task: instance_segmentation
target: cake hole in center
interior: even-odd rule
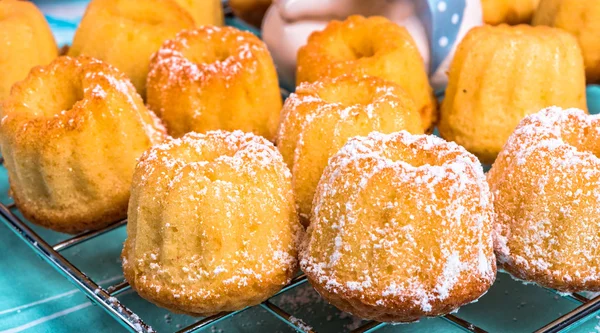
[[[183,51],[183,56],[193,63],[199,65],[208,65],[219,62],[222,62],[229,58],[231,54],[230,54],[229,50],[222,48],[213,48],[215,49],[208,48],[204,45],[197,44],[196,41],[188,40],[188,48]]]
[[[65,79],[61,79],[53,77],[46,77],[47,80],[44,85],[45,91],[39,91],[38,93],[37,106],[36,111],[48,117],[54,116],[70,110],[74,107],[77,102],[81,101],[84,97],[82,83],[78,77],[74,77]]]
[[[351,46],[352,51],[355,59],[359,59],[368,57],[372,57],[375,54],[372,43],[369,41],[363,41],[357,45],[355,45]]]

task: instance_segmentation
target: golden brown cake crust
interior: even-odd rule
[[[258,304],[273,295],[290,281],[297,269],[296,247],[302,232],[294,207],[290,173],[276,148],[264,138],[243,132],[211,131],[205,134],[190,133],[178,139],[169,139],[163,144],[154,146],[143,155],[136,169],[128,213],[127,237],[122,254],[124,275],[131,285],[141,296],[156,304],[177,312],[205,316],[224,311],[233,311]]]
[[[313,82],[323,77],[334,77],[346,74],[374,76],[397,83],[413,98],[421,115],[423,125],[427,128],[428,132],[432,131],[437,119],[437,104],[432,92],[423,60],[413,39],[406,29],[382,17],[375,16],[367,18],[356,15],[348,17],[345,21],[332,20],[323,31],[314,31],[308,39],[307,44],[299,49],[297,60],[297,84],[304,82]]]
[[[28,1],[4,0],[0,2],[0,47],[2,55],[0,59],[0,102],[9,95],[11,86],[15,83],[24,79],[32,67],[47,64],[58,56],[58,50],[52,33],[43,15],[35,5]]]
[[[432,136],[413,135],[404,131],[387,135],[375,132],[366,137],[354,137],[331,159],[321,178],[314,200],[310,224],[300,252],[300,265],[312,284],[324,298],[341,309],[363,318],[381,321],[408,322],[417,320],[421,317],[443,315],[482,296],[493,283],[496,272],[496,263],[493,251],[492,228],[494,221],[492,198],[481,167],[476,158],[461,147]]]
[[[136,160],[146,148],[161,141],[165,135],[164,128],[153,114],[145,108],[141,99],[125,76],[113,67],[89,57],[60,57],[47,66],[34,68],[26,79],[14,86],[9,97],[3,105],[0,138],[0,144],[9,176],[11,192],[17,206],[27,218],[33,222],[57,231],[73,233],[100,228],[125,217],[131,179]]]
[[[538,9],[535,13],[533,20],[533,25],[546,25],[562,29],[571,33],[576,37],[582,50],[586,69],[587,84],[600,83],[600,41],[600,9],[600,0],[541,0]]]
[[[148,105],[165,123],[170,134],[175,137],[179,137],[190,131],[202,133],[211,130],[241,130],[263,136],[269,140],[273,140],[277,129],[282,102],[275,68],[265,44],[253,34],[230,27],[219,27],[205,26],[192,30],[184,30],[173,39],[165,42],[160,49],[152,58],[147,82],[148,90]]]
[[[196,26],[211,25],[222,26],[224,23],[223,9],[221,0],[174,0],[177,4],[186,10],[194,19]]]
[[[164,41],[175,36],[180,30],[193,28],[195,24],[191,14],[172,0],[92,0],[89,4],[74,37],[73,42],[68,52],[70,56],[86,55],[94,57],[113,65],[128,76],[141,96],[145,99],[146,93],[146,80],[151,55],[158,50]]]
[[[478,157],[482,162],[491,164],[520,120],[527,115],[537,112],[542,108],[554,105],[566,108],[571,107],[586,109],[585,76],[583,61],[580,48],[573,36],[559,29],[540,26],[535,28],[527,25],[510,26],[503,24],[498,26],[484,26],[471,29],[458,46],[449,70],[449,81],[441,107],[439,127],[440,134],[444,139],[456,142]]]
[[[596,116],[589,116],[584,111],[576,109],[563,110],[558,107],[551,107],[525,118],[513,133],[488,174],[488,180],[495,197],[494,204],[497,216],[495,243],[495,251],[500,265],[517,278],[535,282],[543,286],[565,292],[575,292],[587,290],[600,291],[600,203],[600,145],[600,119]]]
[[[515,25],[516,24],[525,24],[530,23],[540,1],[541,0],[481,0],[483,17],[485,23],[494,25],[504,23]]]

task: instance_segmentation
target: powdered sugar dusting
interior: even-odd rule
[[[322,176],[314,199],[311,223],[300,255],[302,268],[312,281],[337,297],[368,298],[375,301],[375,307],[384,308],[401,303],[417,307],[425,314],[437,314],[436,303],[464,293],[459,287],[474,283],[480,289],[461,301],[468,303],[482,294],[495,279],[495,260],[492,250],[491,230],[493,218],[491,197],[482,168],[475,157],[459,146],[432,136],[411,134],[403,131],[389,135],[373,132],[366,137],[351,138],[342,149],[329,160],[329,164]],[[354,275],[355,280],[347,280]]]
[[[250,33],[241,31],[231,27],[203,26],[193,30],[184,30],[177,34],[174,39],[166,41],[152,58],[148,75],[149,91],[160,97],[162,91],[182,88],[189,89],[190,86],[196,86],[199,90],[208,82],[217,80],[222,81],[226,89],[240,73],[255,73],[260,66],[259,62],[266,52],[266,48],[260,39]],[[162,103],[168,103],[164,99]],[[162,110],[154,110],[160,113]]]
[[[600,165],[598,145],[600,122],[600,116],[590,116],[581,110],[550,107],[523,119],[507,142],[488,175],[491,188],[496,198],[497,216],[495,249],[500,264],[519,278],[538,282],[543,285],[565,291],[600,288],[594,281],[600,280],[599,243],[598,229],[600,225]]]

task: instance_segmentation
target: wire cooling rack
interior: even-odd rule
[[[66,250],[81,245],[99,236],[113,232],[125,226],[128,220],[118,221],[100,230],[85,232],[54,244],[48,242],[31,228],[28,223],[19,217],[18,210],[14,204],[0,204],[0,220],[11,230],[15,233],[45,261],[63,275],[87,296],[91,300],[131,332],[157,332],[143,320],[144,314],[135,313],[124,305],[118,298],[131,287],[127,282],[121,282],[105,288],[88,276],[60,253]],[[579,294],[565,295],[559,295],[577,303],[577,307],[565,314],[556,318],[536,331],[545,333],[565,331],[580,323],[600,311],[600,296],[590,298]],[[289,313],[270,300],[281,294],[288,293],[307,282],[306,276],[302,274],[297,276],[277,294],[259,305],[270,314],[299,332],[316,333],[311,327],[311,318],[300,318]],[[230,318],[250,308],[234,312],[227,312],[200,319],[188,326],[175,332],[184,333],[200,332],[215,324]],[[447,314],[443,319],[466,332],[486,333],[487,331],[464,319],[454,314]],[[355,333],[375,332],[388,324],[372,321],[368,321],[350,332]],[[238,21],[233,25],[257,33],[257,31]],[[225,10],[228,20],[232,20],[231,12],[226,5]],[[0,168],[4,168],[4,159],[0,157]],[[282,95],[287,96],[287,92],[282,90]],[[0,182],[7,182],[7,179],[0,179]]]

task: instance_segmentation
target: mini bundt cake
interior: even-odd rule
[[[170,135],[179,137],[191,131],[204,132],[211,130],[240,130],[257,134],[273,140],[277,129],[282,102],[275,68],[265,44],[251,33],[241,31],[231,27],[219,27],[206,26],[191,30],[183,30],[174,39],[166,41],[160,49],[152,58],[147,83],[149,108],[158,114],[165,123]]]
[[[50,29],[42,14],[32,2],[9,0],[2,0],[0,5],[0,102],[7,97],[13,84],[24,79],[32,67],[49,63],[58,56],[58,50]]]
[[[73,42],[68,52],[69,56],[88,55],[103,60],[116,67],[128,76],[141,95],[145,98],[146,80],[151,55],[158,50],[164,41],[175,36],[180,30],[194,28],[194,21],[191,15],[173,0],[147,0],[143,1],[129,0],[92,0],[88,6],[74,37]]]
[[[492,197],[481,166],[474,156],[458,145],[433,136],[415,135],[404,131],[386,135],[374,132],[365,137],[354,137],[337,153],[332,157],[320,180],[315,196],[311,222],[300,250],[300,264],[314,288],[327,300],[340,309],[363,318],[380,321],[407,322],[418,320],[421,316],[435,316],[448,313],[482,296],[495,281],[496,263],[493,251],[493,212]]]
[[[277,145],[283,156],[284,160],[292,171],[294,192],[296,197],[297,207],[303,223],[307,224],[316,187],[329,158],[339,150],[350,137],[367,134],[373,131],[388,133],[396,132],[404,129],[416,134],[425,133],[418,110],[412,98],[397,84],[374,77],[356,77],[349,74],[335,78],[324,78],[318,82],[301,84],[294,93],[287,99],[282,111],[282,119],[277,138]]]
[[[331,21],[323,31],[317,31],[311,34],[306,45],[299,49],[297,60],[297,83],[306,82],[313,82],[323,77],[334,77],[347,74],[376,76],[397,83],[412,96],[422,117],[423,125],[431,131],[436,120],[436,105],[423,60],[414,41],[406,29],[382,17],[373,17],[365,18],[357,15],[348,17],[345,21]]]
[[[476,155],[485,163],[492,163],[506,141],[521,119],[550,105],[570,107],[586,108],[585,77],[581,52],[574,37],[562,30],[546,27],[533,27],[525,25],[513,26],[502,25],[477,27],[471,30],[459,45],[449,71],[449,82],[441,108],[439,130],[444,139],[454,141],[463,146]]]
[[[128,237],[124,245],[122,256],[124,274],[134,290],[149,301],[176,312],[205,316],[224,311],[233,311],[260,303],[277,292],[290,281],[297,269],[296,248],[303,233],[296,214],[291,184],[291,176],[277,149],[264,138],[249,133],[212,131],[205,134],[191,133],[177,139],[170,138],[163,144],[155,146],[142,156],[134,174],[127,226]]]
[[[587,115],[583,110],[551,107],[525,118],[513,133],[488,174],[488,181],[495,199],[494,204],[497,218],[496,225],[495,251],[500,266],[517,278],[535,282],[543,286],[556,289],[563,292],[600,291],[600,165],[600,131],[600,117]]]
[[[95,59],[83,57],[59,57],[48,65],[34,68],[25,80],[15,84],[1,111],[0,145],[9,177],[11,193],[18,208],[29,221],[58,231],[72,233],[101,228],[126,216],[132,176],[137,159],[148,147],[164,140],[165,130],[153,113],[146,109],[142,100],[126,77],[113,67]]]
[[[177,4],[190,13],[195,22],[196,26],[211,25],[221,26],[224,24],[223,9],[221,0],[175,0]]]
[[[530,23],[540,0],[481,0],[484,21],[485,23],[495,25],[503,23],[512,24]]]
[[[573,34],[577,39],[582,50],[586,69],[586,74],[588,83],[600,83],[600,0],[541,0],[539,7],[535,14],[533,21],[533,25],[548,25],[565,30]]]

